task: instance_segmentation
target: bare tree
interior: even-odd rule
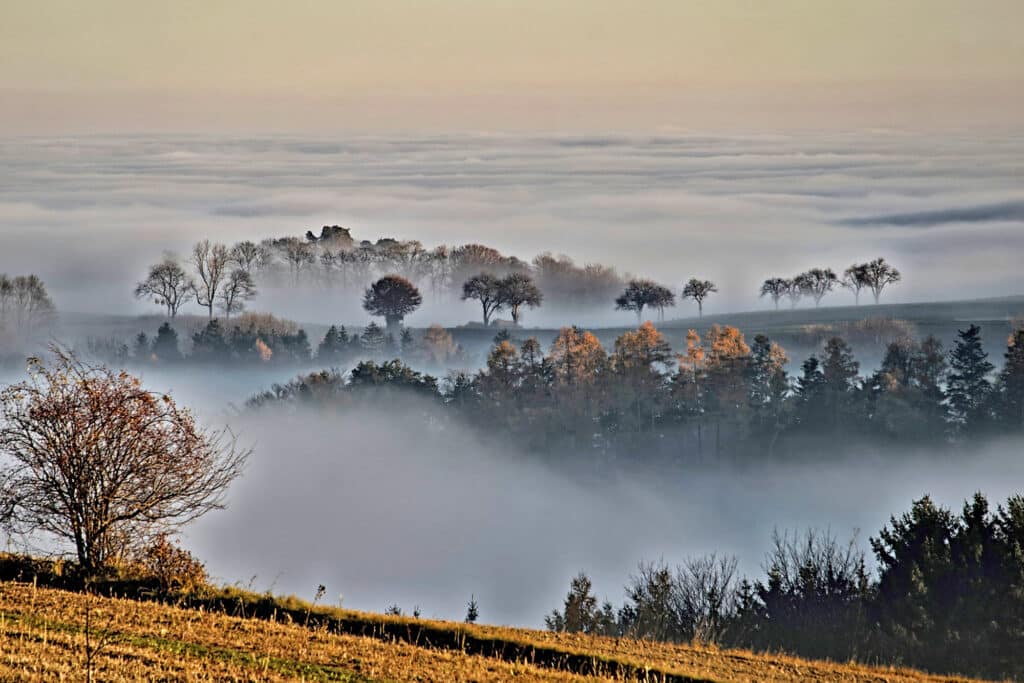
[[[230,260],[239,268],[247,272],[251,275],[255,274],[269,263],[270,257],[269,251],[265,245],[261,244],[257,244],[251,241],[243,241],[235,244],[231,249],[229,256]]]
[[[761,287],[760,292],[760,297],[770,296],[777,311],[779,307],[779,302],[789,291],[792,284],[789,279],[775,277],[765,280]]]
[[[151,298],[154,303],[166,307],[167,317],[174,318],[182,305],[190,299],[194,293],[192,283],[185,271],[177,261],[170,256],[166,256],[160,263],[151,266],[146,279],[138,283],[134,291],[136,298]]]
[[[170,396],[144,390],[139,380],[125,372],[84,364],[68,351],[53,346],[54,360],[48,364],[37,358],[30,359],[30,379],[0,390],[0,450],[8,461],[0,476],[0,523],[9,533],[46,534],[73,545],[81,567],[91,574],[162,533],[173,532],[212,509],[223,507],[227,487],[241,472],[249,451],[238,449],[235,438],[228,430],[208,431],[198,426],[191,412],[178,406]]]
[[[208,317],[212,319],[214,310],[221,284],[228,275],[228,270],[230,263],[227,247],[222,244],[213,244],[208,240],[202,240],[194,246],[192,254],[191,263],[198,279],[192,282],[192,290],[199,305],[208,308]]]
[[[716,286],[711,281],[705,280],[700,280],[696,278],[691,278],[685,285],[682,293],[684,298],[689,298],[694,300],[698,303],[699,318],[702,318],[702,308],[703,302],[710,294],[718,291]]]
[[[490,324],[490,316],[502,307],[500,280],[496,277],[488,273],[481,273],[466,280],[463,285],[462,300],[474,299],[479,301],[482,307],[483,321],[485,326]]]
[[[862,265],[864,286],[872,292],[875,304],[878,304],[882,292],[887,285],[901,281],[901,274],[897,269],[889,264],[883,258],[879,258]]]
[[[795,308],[802,297],[803,291],[796,279],[787,279],[786,282],[788,286],[786,293],[787,298],[789,299],[791,308]]]
[[[823,297],[833,290],[838,283],[838,279],[835,273],[829,268],[813,268],[797,276],[794,280],[797,287],[805,294],[812,297],[815,302],[815,307],[818,307]]]
[[[422,303],[422,296],[418,289],[406,278],[396,275],[388,275],[375,282],[364,292],[363,307],[368,313],[384,317],[388,331],[395,334],[405,316],[416,310]]]
[[[530,276],[524,273],[511,273],[499,282],[499,294],[502,305],[508,307],[515,324],[519,324],[521,315],[521,307],[526,306],[533,308],[540,306],[543,299],[543,294]]]
[[[859,306],[859,298],[861,290],[866,286],[866,281],[865,264],[853,264],[844,271],[842,277],[839,281],[840,286],[853,292],[855,296],[855,304]]]
[[[298,284],[301,271],[304,267],[315,262],[315,250],[312,244],[295,237],[288,237],[278,241],[277,246],[281,251],[292,272],[295,284]]]
[[[637,316],[638,323],[641,322],[644,308],[651,307],[662,309],[666,306],[674,304],[674,296],[669,289],[649,279],[631,279],[622,294],[616,298],[616,309],[634,311]]]
[[[30,337],[38,327],[52,320],[56,314],[56,309],[46,290],[44,282],[37,275],[18,276],[11,278],[4,274],[0,274],[0,327],[10,324],[16,334],[24,338]]]
[[[245,303],[256,296],[257,290],[249,272],[241,268],[237,268],[230,273],[218,294],[219,306],[224,312],[226,318],[230,318],[231,314],[243,311],[245,307]]]

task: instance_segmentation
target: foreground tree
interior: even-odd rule
[[[488,273],[481,273],[470,278],[463,283],[461,300],[476,300],[480,302],[482,309],[483,322],[485,326],[490,324],[490,317],[503,306],[501,286],[501,280]]]
[[[186,272],[176,260],[168,256],[161,262],[152,266],[145,280],[137,284],[134,293],[136,298],[148,298],[158,305],[165,306],[167,317],[174,318],[182,305],[188,301],[193,295],[193,290],[191,282]]]
[[[685,285],[682,292],[683,298],[692,299],[698,303],[699,318],[702,318],[702,312],[703,302],[709,295],[718,291],[716,286],[711,281],[705,280],[700,280],[696,278],[691,278]]]
[[[419,290],[406,278],[396,275],[388,275],[378,280],[365,290],[363,301],[363,308],[372,315],[381,316],[385,318],[387,330],[392,333],[396,332],[405,316],[416,310],[422,303],[422,296]]]
[[[47,534],[73,545],[82,568],[91,574],[162,533],[173,532],[210,510],[222,507],[227,487],[240,474],[249,452],[238,448],[234,436],[226,430],[210,432],[199,427],[190,411],[179,407],[170,396],[146,391],[136,377],[104,367],[87,365],[65,350],[53,347],[54,360],[48,364],[39,359],[30,359],[30,380],[8,386],[0,394],[0,450],[7,459],[0,483],[0,524],[10,533]]]
[[[779,307],[779,300],[789,292],[792,283],[789,279],[775,277],[765,280],[761,287],[760,292],[760,297],[770,296],[777,311]]]
[[[649,279],[634,279],[629,281],[623,293],[616,300],[616,309],[634,311],[637,316],[637,322],[641,322],[644,308],[649,307],[664,308],[669,300],[674,302],[674,296],[671,291]]]
[[[815,307],[818,307],[823,297],[833,290],[838,282],[836,274],[829,268],[813,268],[797,276],[794,281],[796,286],[800,288],[801,292],[813,298],[815,303]]]
[[[208,240],[202,240],[194,246],[191,258],[191,264],[195,272],[197,279],[191,282],[191,288],[198,304],[208,309],[208,317],[212,320],[221,285],[228,276],[228,271],[230,264],[229,254],[226,246],[222,244],[213,244]]]
[[[509,308],[514,323],[518,325],[520,321],[522,307],[536,308],[542,304],[543,294],[530,276],[524,273],[513,273],[500,280],[499,295],[502,305]]]

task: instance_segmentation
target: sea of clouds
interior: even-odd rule
[[[201,237],[227,241],[304,232],[327,223],[348,226],[358,238],[399,237],[431,244],[481,241],[526,259],[545,250],[568,253],[580,262],[601,261],[633,273],[652,276],[676,288],[691,275],[714,279],[722,291],[707,305],[710,312],[758,307],[757,286],[765,277],[821,265],[841,269],[852,262],[882,255],[902,269],[906,279],[886,297],[892,302],[1019,293],[1019,255],[1024,243],[1024,191],[1021,181],[1024,135],[925,135],[878,131],[840,135],[715,137],[686,134],[582,136],[481,134],[334,138],[170,136],[0,138],[0,273],[37,272],[47,281],[62,311],[141,312],[152,307],[132,299],[132,286],[165,249],[184,254]],[[292,317],[332,318],[328,312],[275,310]],[[287,303],[275,298],[255,308],[282,307]]]

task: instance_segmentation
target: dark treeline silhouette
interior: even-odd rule
[[[958,514],[936,505],[927,495],[913,503],[910,511],[892,519],[870,542],[878,568],[874,576],[867,570],[865,554],[855,540],[842,544],[830,532],[775,533],[763,564],[764,576],[755,580],[739,577],[736,558],[713,555],[689,559],[678,567],[643,561],[625,586],[625,603],[617,611],[609,601],[599,604],[586,573],[574,577],[562,607],[545,618],[548,629],[677,642],[708,642],[763,651],[785,651],[810,657],[907,665],[937,671],[999,678],[1024,676],[1024,532],[1024,496],[1015,496],[992,512],[984,495],[977,493]]]
[[[738,328],[713,325],[703,339],[691,329],[685,349],[675,353],[650,321],[620,336],[607,351],[592,333],[573,327],[563,328],[544,351],[536,337],[515,342],[507,330],[497,336],[484,368],[476,372],[451,371],[441,382],[429,377],[432,399],[455,416],[487,433],[539,452],[584,451],[681,461],[748,453],[773,454],[817,449],[832,453],[839,442],[927,445],[987,434],[1018,432],[1024,425],[1024,329],[1009,338],[1003,371],[994,374],[976,325],[962,331],[949,353],[934,337],[890,342],[878,370],[864,377],[847,341],[835,336],[802,363],[795,377],[789,375],[785,350],[761,334],[749,345]],[[298,378],[250,401],[254,405],[314,398],[323,405],[351,395],[353,380],[337,370],[328,377],[321,373]],[[386,346],[378,348],[377,359],[360,363],[352,375],[378,371],[381,357],[394,357],[394,384],[386,377],[380,382],[400,390],[411,376],[421,377]],[[408,361],[427,358],[425,338],[407,337]]]

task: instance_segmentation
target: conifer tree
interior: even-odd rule
[[[172,328],[168,322],[164,322],[159,328],[152,345],[152,352],[160,362],[173,362],[181,360],[181,353],[179,349],[177,332]]]
[[[1016,330],[1009,340],[1007,350],[1005,354],[1005,365],[999,376],[999,417],[1004,421],[1007,428],[1014,429],[1020,429],[1024,424],[1024,330]]]
[[[955,431],[962,433],[969,433],[981,429],[987,421],[986,414],[990,404],[992,386],[988,378],[994,367],[988,360],[988,355],[982,345],[980,328],[976,325],[971,325],[968,329],[959,331],[955,346],[950,353],[950,371],[947,392],[947,401],[949,416]]]

